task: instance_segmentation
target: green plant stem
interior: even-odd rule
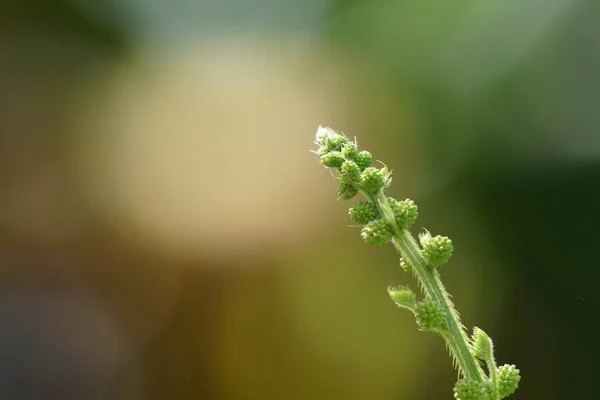
[[[486,361],[490,376],[490,380],[492,384],[492,395],[490,400],[496,400],[500,399],[498,388],[497,366],[494,358],[493,351],[491,357]]]
[[[380,214],[393,228],[394,234],[392,241],[396,249],[404,259],[409,263],[428,297],[436,302],[441,306],[445,313],[448,327],[448,331],[443,336],[459,367],[466,377],[479,382],[484,382],[484,374],[468,348],[468,338],[460,322],[458,314],[455,310],[437,272],[427,265],[413,236],[408,230],[399,228],[395,221],[394,215],[388,205],[386,197],[381,190],[375,197],[366,195],[377,207]]]

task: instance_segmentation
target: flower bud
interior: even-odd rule
[[[348,140],[345,136],[335,133],[337,134],[330,135],[328,141],[327,146],[330,150],[331,151],[341,151],[343,146],[348,142]]]
[[[379,246],[389,243],[392,237],[393,233],[391,228],[384,220],[380,219],[376,219],[371,221],[363,227],[361,232],[361,236],[366,243]]]
[[[416,305],[416,295],[413,291],[406,287],[400,287],[396,288],[392,287],[388,287],[388,292],[392,300],[400,307],[415,311]]]
[[[452,255],[453,249],[452,241],[448,237],[440,236],[431,237],[430,233],[426,231],[419,236],[423,251],[423,255],[428,265],[432,267],[437,267],[448,262]]]
[[[486,384],[479,382],[466,378],[457,381],[454,387],[454,397],[458,400],[484,400],[487,396]]]
[[[377,193],[385,184],[386,179],[386,175],[380,170],[376,168],[372,167],[368,167],[362,172],[361,177],[361,184],[366,191],[373,194]]]
[[[418,303],[416,309],[417,322],[421,330],[430,331],[444,331],[447,329],[446,316],[444,311],[438,303],[430,300],[426,300]]]
[[[361,177],[361,173],[360,169],[356,163],[352,161],[345,161],[342,165],[340,171],[341,176],[346,182],[355,183],[360,182]]]
[[[476,327],[473,329],[473,333],[471,341],[471,346],[473,354],[479,359],[485,361],[491,360],[493,357],[493,343],[491,339],[482,329]]]
[[[518,387],[521,378],[520,375],[520,370],[513,365],[506,364],[498,368],[498,374],[499,394],[501,398],[507,397],[515,392]]]
[[[319,147],[316,153],[322,155],[334,151],[340,151],[343,145],[349,141],[345,136],[338,133],[333,130],[333,129],[325,127],[319,127],[315,136],[315,142]]]
[[[379,217],[377,207],[371,202],[359,202],[349,209],[349,215],[352,220],[356,223],[361,225],[365,225]]]
[[[342,154],[347,158],[345,159],[354,160],[357,158],[358,152],[358,148],[355,142],[351,141],[349,141],[343,146],[342,150]]]
[[[358,189],[353,185],[348,183],[344,183],[342,182],[339,187],[338,190],[338,196],[342,199],[347,200],[351,199],[358,194]]]
[[[418,216],[418,208],[416,204],[411,199],[407,199],[396,203],[392,208],[397,225],[402,229],[409,229],[415,222]]]
[[[366,151],[363,151],[359,152],[354,160],[362,171],[364,171],[364,170],[372,165],[372,156],[370,152]]]
[[[345,160],[341,152],[336,151],[332,151],[322,155],[320,159],[323,165],[330,168],[338,168],[342,166]]]

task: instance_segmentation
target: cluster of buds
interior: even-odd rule
[[[320,127],[317,133],[315,142],[319,147],[315,152],[319,157],[320,162],[326,167],[337,171],[336,179],[339,183],[338,194],[341,199],[351,199],[362,192],[368,200],[355,204],[349,211],[350,218],[357,224],[362,225],[361,237],[368,243],[374,245],[384,245],[390,242],[394,232],[394,228],[403,229],[409,229],[417,219],[418,209],[414,201],[408,199],[400,201],[387,197],[387,205],[394,216],[395,227],[383,219],[378,205],[375,200],[378,194],[386,190],[391,184],[391,173],[386,167],[376,168],[372,166],[372,155],[367,151],[360,151],[356,142],[328,128]]]
[[[319,157],[320,162],[327,168],[337,169],[339,173],[338,179],[339,183],[338,193],[341,198],[347,200],[351,199],[357,195],[361,190],[367,193],[375,194],[380,190],[389,186],[392,181],[386,167],[379,169],[372,167],[372,155],[367,151],[359,151],[356,141],[351,141],[347,137],[336,132],[328,128],[320,127],[317,133],[315,142],[319,147],[316,153]]]
[[[519,370],[513,365],[506,364],[495,369],[498,376],[497,394],[493,395],[494,389],[492,384],[489,380],[484,382],[478,382],[467,378],[459,379],[454,386],[454,397],[458,400],[486,400],[494,398],[504,399],[514,393],[518,387],[521,378]]]
[[[384,166],[378,169],[372,166],[372,155],[367,151],[360,151],[355,140],[351,140],[329,128],[321,127],[317,131],[315,143],[319,146],[315,152],[319,157],[320,162],[327,168],[337,171],[335,178],[339,183],[338,194],[341,199],[352,199],[359,193],[363,193],[367,200],[356,203],[349,210],[349,215],[353,222],[362,226],[361,236],[365,242],[374,245],[384,245],[390,242],[396,229],[402,230],[411,228],[418,217],[418,208],[414,201],[409,199],[399,201],[391,197],[386,197],[386,205],[378,204],[376,200],[378,194],[384,192],[391,184],[391,172]],[[423,255],[430,267],[437,267],[449,261],[454,247],[450,239],[442,236],[431,237],[428,231],[420,236]],[[393,224],[383,218],[381,207],[387,207],[393,215]]]
[[[405,271],[411,273],[420,281],[425,297],[422,301],[417,301],[417,295],[407,287],[388,287],[388,293],[396,305],[409,310],[415,315],[419,329],[440,334],[446,341],[457,366],[468,371],[455,385],[454,391],[456,400],[498,400],[508,396],[517,389],[520,379],[520,372],[513,365],[495,366],[492,340],[480,329],[475,327],[472,339],[468,339],[455,309],[439,278],[437,268],[450,260],[454,249],[452,241],[446,236],[433,236],[426,230],[419,236],[420,248],[409,231],[418,218],[418,208],[414,201],[407,199],[399,201],[384,194],[391,184],[391,173],[385,165],[381,168],[372,167],[373,158],[368,151],[360,151],[356,142],[329,128],[319,127],[315,142],[318,146],[316,152],[322,165],[331,170],[339,184],[338,197],[349,201],[361,192],[366,199],[353,205],[349,210],[349,216],[355,224],[362,226],[361,237],[366,243],[379,246],[393,242],[401,255],[400,264]],[[480,366],[481,360],[487,364],[489,376],[485,375]]]

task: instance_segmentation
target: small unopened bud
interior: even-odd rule
[[[452,255],[453,251],[453,246],[452,242],[448,237],[440,236],[431,237],[430,233],[426,231],[419,236],[423,251],[423,255],[428,265],[432,267],[437,267],[448,262]]]
[[[336,151],[332,151],[325,154],[320,158],[322,164],[327,167],[332,168],[338,168],[342,166],[345,160],[341,152]]]
[[[342,165],[340,170],[340,174],[343,179],[347,182],[352,183],[356,183],[360,182],[361,177],[361,173],[360,169],[356,163],[352,161],[345,161]]]
[[[351,199],[357,195],[359,191],[358,190],[354,185],[347,183],[345,183],[341,182],[338,189],[338,194],[341,199],[347,200]]]
[[[487,392],[485,384],[466,378],[457,381],[454,387],[454,397],[458,400],[483,400],[487,398]]]
[[[379,217],[377,209],[375,205],[371,202],[359,202],[349,209],[349,215],[353,222],[361,225],[365,225]]]
[[[350,160],[354,160],[357,158],[358,152],[358,148],[355,142],[351,141],[349,141],[343,146],[342,151],[342,153],[346,158]]]
[[[476,327],[473,329],[473,333],[471,341],[471,347],[474,355],[481,360],[486,361],[493,359],[493,343],[491,339],[482,329]]]
[[[366,151],[362,151],[360,152],[359,152],[354,160],[360,168],[362,172],[363,171],[372,165],[372,156],[370,152]]]
[[[408,309],[414,312],[416,307],[416,295],[413,291],[406,287],[399,287],[397,288],[393,287],[389,287],[388,292],[392,300],[400,307]]]
[[[409,229],[415,222],[418,216],[418,208],[414,201],[407,199],[399,202],[391,203],[392,209],[396,223],[402,229]]]
[[[387,222],[381,219],[377,219],[370,222],[362,228],[361,236],[366,243],[379,246],[389,243],[392,237],[393,233],[391,227],[387,223]]]
[[[501,398],[507,397],[516,391],[518,387],[521,378],[520,375],[520,370],[513,365],[506,364],[498,368],[498,374],[499,394]]]
[[[366,191],[372,194],[374,194],[384,187],[386,180],[386,174],[382,171],[376,168],[372,167],[368,167],[362,172],[361,177],[361,184]]]
[[[416,312],[417,322],[421,330],[439,332],[447,329],[446,316],[444,311],[438,303],[433,301],[427,300],[417,304]]]

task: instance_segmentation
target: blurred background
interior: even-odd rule
[[[5,399],[358,399],[450,399],[456,375],[440,338],[417,330],[413,316],[394,307],[385,290],[389,284],[417,285],[399,269],[393,247],[373,248],[362,243],[346,212],[352,202],[336,201],[337,185],[309,151],[319,124],[343,131],[395,171],[390,196],[415,199],[421,210],[417,226],[453,238],[455,258],[440,271],[467,327],[481,326],[495,341],[497,362],[518,365],[524,377],[514,399],[594,399],[598,351],[593,330],[598,279],[597,244],[600,219],[600,3],[593,0],[385,0],[171,0],[1,0],[0,5],[0,398]]]

